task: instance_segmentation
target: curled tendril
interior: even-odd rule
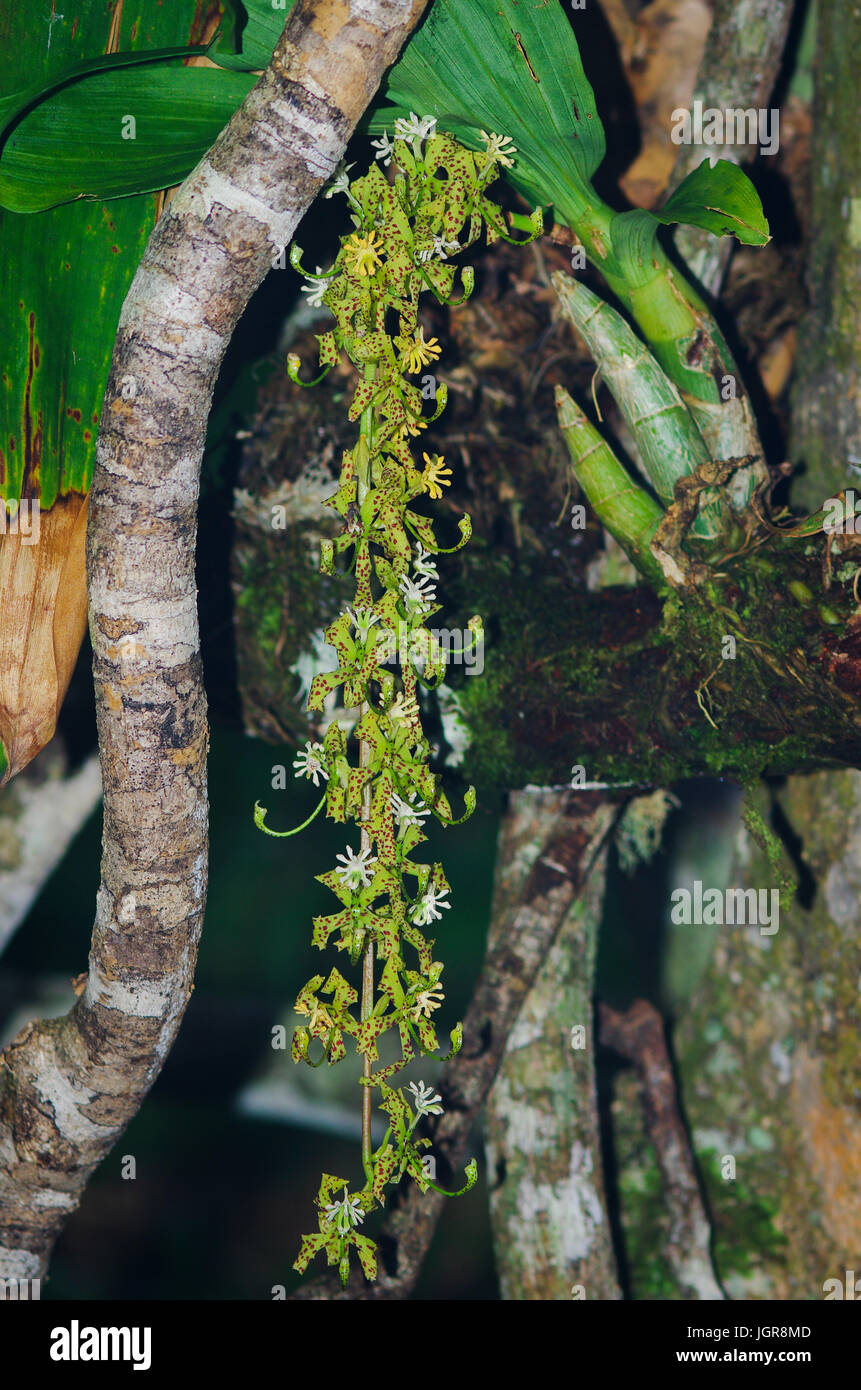
[[[256,827],[264,833],[274,838],[286,838],[295,835],[310,825],[320,812],[326,803],[327,796],[325,792],[316,808],[307,819],[293,829],[282,832],[278,832],[271,829],[264,823],[268,812],[267,808],[261,806],[259,802],[255,802],[254,813],[254,822]]]
[[[458,1197],[467,1193],[475,1186],[478,1174],[477,1160],[471,1159],[464,1169],[466,1180],[465,1185],[455,1191],[450,1191],[441,1187],[428,1177],[427,1181],[429,1186],[435,1191],[447,1197]]]
[[[312,380],[305,382],[299,376],[299,371],[301,364],[301,359],[296,353],[289,353],[287,359],[287,373],[290,380],[303,388],[310,388],[318,385],[328,374],[332,367],[330,363],[325,364],[319,375]]]
[[[308,272],[301,263],[301,259],[304,254],[303,249],[293,242],[290,246],[288,259],[291,267],[306,279],[321,280],[335,279],[339,272],[336,266],[327,272]]]
[[[454,308],[461,307],[470,299],[474,290],[475,282],[475,274],[474,269],[470,266],[460,267],[461,273],[461,280],[463,292],[460,298],[456,299],[449,298],[443,302],[449,307]]]
[[[440,383],[436,389],[436,408],[433,414],[429,416],[415,416],[416,419],[421,418],[426,426],[428,426],[436,421],[445,409],[447,402],[448,391],[445,383]]]
[[[526,246],[539,237],[543,231],[543,215],[540,208],[536,208],[530,216],[529,220],[533,226],[529,234],[522,238],[510,237],[502,228],[497,228],[497,234],[500,239],[514,246]]]

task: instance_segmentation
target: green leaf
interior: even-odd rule
[[[254,84],[254,76],[215,69],[189,68],[174,63],[150,62],[141,67],[97,72],[70,83],[34,106],[16,124],[0,147],[0,205],[16,212],[38,212],[81,197],[111,198],[158,190],[181,182],[211,145]]]
[[[706,229],[717,235],[733,235],[744,244],[764,245],[770,240],[769,229],[757,191],[743,170],[730,161],[718,160],[712,167],[707,157],[679,186],[656,215],[662,223],[669,224],[677,222]]]
[[[43,511],[51,507],[62,492],[86,492],[91,480],[97,428],[120,308],[155,221],[155,200],[140,197],[111,209],[79,205],[42,214],[36,219],[0,212],[0,259],[5,271],[0,289],[0,318],[4,326],[3,370],[0,379],[0,497],[9,501],[23,496],[38,497]]]
[[[763,246],[770,240],[769,229],[758,193],[748,177],[737,165],[721,159],[711,166],[708,156],[679,186],[660,210],[654,212],[638,209],[615,215],[610,223],[613,247],[630,283],[634,285],[652,280],[655,272],[652,263],[658,226],[678,223],[701,228],[718,236],[733,235],[744,244]]]
[[[561,5],[524,4],[517,0],[436,0],[388,77],[381,93],[389,105],[376,107],[367,126],[374,135],[392,129],[396,116],[436,114],[440,125],[472,149],[483,149],[480,130],[510,136],[517,148],[514,166],[504,172],[507,180],[534,205],[555,201],[570,220],[573,208],[583,208],[591,199],[589,183],[605,154],[604,132],[571,26]]]
[[[206,54],[206,46],[191,47],[182,46],[148,51],[147,53],[130,51],[105,54],[70,64],[51,77],[48,82],[40,81],[24,89],[14,92],[0,100],[0,146],[4,142],[10,131],[21,119],[28,110],[57,93],[77,79],[100,72],[171,58],[185,58]]]
[[[35,495],[46,511],[61,493],[88,490],[94,461],[96,432],[120,309],[156,219],[156,200],[145,194],[110,206],[80,203],[28,216],[0,210],[0,320],[4,327],[4,357],[0,382],[0,497],[6,500]],[[59,74],[105,48],[111,15],[97,7],[47,18],[31,6],[19,3],[4,8],[0,54],[0,90],[30,89],[56,81]],[[191,0],[160,7],[150,0],[123,19],[119,39],[126,49],[175,47],[192,39],[197,6]],[[89,108],[84,153],[99,124]],[[77,154],[61,146],[60,161]],[[44,170],[35,168],[29,174],[38,181]],[[0,152],[0,177],[4,167],[4,152]]]
[[[265,68],[284,27],[285,21],[296,0],[244,0],[240,8],[246,12],[247,20],[241,30],[239,55],[228,53],[229,40],[227,36],[222,37],[208,55],[213,61],[224,67],[242,71],[253,71]]]

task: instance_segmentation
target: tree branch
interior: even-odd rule
[[[575,1285],[592,1301],[620,1298],[605,1202],[596,1088],[593,1019],[594,966],[605,884],[606,846],[596,859],[581,893],[574,899],[507,1039],[502,1063],[488,1099],[486,1113],[487,1154],[494,1247],[502,1297],[506,1300],[569,1300]],[[518,901],[531,868],[557,826],[568,793],[527,791],[513,794],[499,834],[495,920],[491,926],[492,939],[506,929],[511,904]]]
[[[205,901],[207,840],[206,716],[198,638],[194,560],[199,475],[212,392],[226,347],[245,305],[343,153],[348,138],[425,5],[425,0],[298,0],[267,70],[216,142],[182,186],[157,225],[123,307],[103,408],[89,526],[90,625],[105,801],[102,869],[86,989],[67,1017],[29,1024],[0,1057],[0,1277],[31,1278],[44,1273],[57,1233],[80,1199],[89,1178],[138,1109],[171,1048],[191,991]]]
[[[711,1229],[702,1198],[688,1137],[678,1109],[676,1086],[664,1036],[663,1019],[653,1006],[641,998],[622,1015],[604,1004],[599,1005],[600,1042],[633,1063],[638,1076],[647,1131],[657,1158],[671,1224],[664,1253],[685,1297],[706,1300],[720,1300],[726,1297],[715,1276],[710,1253]]]

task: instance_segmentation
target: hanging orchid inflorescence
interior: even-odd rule
[[[305,276],[308,303],[330,309],[337,325],[318,337],[321,378],[345,353],[360,374],[348,416],[359,423],[358,442],[343,456],[338,489],[328,502],[344,520],[343,532],[322,546],[321,571],[332,576],[343,556],[355,580],[354,600],[326,630],[326,642],[337,652],[338,668],[314,675],[307,709],[320,712],[339,685],[355,721],[347,733],[337,718],[295,758],[294,771],[325,791],[318,806],[335,822],[355,821],[360,835],[318,879],[337,896],[339,910],[314,918],[312,943],[321,950],[333,943],[362,974],[361,995],[337,968],[313,977],[299,993],[295,1008],[305,1021],[293,1034],[292,1059],[314,1065],[341,1061],[349,1037],[363,1060],[362,1139],[364,1186],[353,1193],[344,1179],[324,1174],[317,1198],[318,1231],[305,1236],[295,1266],[301,1272],[321,1249],[346,1283],[352,1246],[368,1279],[376,1275],[376,1244],[357,1230],[368,1213],[384,1204],[386,1188],[408,1174],[423,1192],[437,1186],[422,1153],[431,1142],[415,1133],[424,1115],[441,1113],[440,1097],[421,1081],[405,1091],[389,1082],[412,1058],[439,1050],[433,1017],[443,1003],[442,967],[422,929],[441,919],[451,893],[442,866],[413,859],[430,814],[445,826],[458,823],[430,763],[430,747],[421,727],[420,688],[434,689],[444,681],[447,655],[428,623],[438,610],[436,555],[456,551],[470,539],[469,517],[461,518],[459,543],[447,549],[438,545],[431,520],[412,506],[421,498],[439,499],[453,476],[442,455],[422,451],[423,467],[417,467],[409,446],[445,408],[446,387],[435,387],[435,413],[423,416],[423,392],[413,379],[440,357],[440,344],[418,323],[419,296],[429,289],[441,304],[462,304],[473,290],[473,271],[462,267],[460,298],[453,298],[456,269],[449,258],[476,241],[484,227],[488,243],[510,236],[502,210],[487,197],[487,188],[516,153],[508,138],[482,132],[483,149],[473,153],[436,129],[435,118],[410,115],[375,142],[376,160],[366,175],[349,181],[350,165],[341,167],[324,196],[346,195],[354,230],[344,237],[332,271],[305,272],[298,246],[291,249],[291,264]],[[373,1088],[389,1123],[381,1145],[371,1149],[371,1107]],[[389,1030],[397,1030],[401,1056],[381,1066],[377,1043]],[[393,666],[389,639],[392,632],[408,634]],[[472,618],[466,641],[482,641],[481,619]],[[265,809],[257,805],[254,820],[269,835]],[[289,356],[288,373],[299,385],[299,359]],[[461,1046],[460,1024],[451,1033],[451,1058]],[[466,1169],[465,1193],[477,1179],[474,1160]],[[532,216],[532,237],[541,234],[541,213]],[[469,788],[463,820],[475,806],[475,793]],[[319,1059],[310,1058],[314,1039],[323,1047]]]

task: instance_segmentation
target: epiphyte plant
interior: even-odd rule
[[[440,357],[441,347],[418,320],[420,296],[430,290],[441,304],[460,305],[472,294],[474,273],[462,266],[457,296],[452,258],[486,233],[487,243],[510,238],[503,211],[486,194],[501,167],[511,167],[516,152],[510,138],[483,132],[483,150],[472,152],[436,128],[436,119],[409,114],[374,142],[375,160],[367,174],[350,180],[350,165],[340,168],[324,196],[346,195],[352,225],[329,272],[307,273],[298,246],[291,247],[291,264],[305,276],[307,299],[332,311],[336,326],[318,337],[321,378],[345,353],[359,374],[348,417],[359,424],[356,445],[343,454],[338,489],[328,502],[344,520],[342,534],[322,545],[321,572],[353,574],[355,595],[324,634],[339,659],[337,668],[314,675],[306,707],[318,712],[339,685],[355,721],[347,733],[337,718],[295,758],[294,773],[326,788],[314,813],[358,826],[359,846],[348,844],[332,869],[316,877],[339,899],[338,911],[314,918],[312,944],[324,951],[332,940],[354,968],[361,963],[361,994],[337,968],[311,978],[298,995],[295,1010],[305,1021],[293,1032],[292,1057],[313,1066],[341,1061],[349,1038],[362,1058],[362,1188],[351,1191],[347,1180],[324,1173],[317,1198],[318,1230],[305,1236],[294,1267],[302,1272],[319,1250],[347,1283],[351,1248],[369,1280],[377,1275],[376,1245],[357,1230],[367,1214],[384,1204],[386,1189],[408,1174],[422,1191],[437,1187],[422,1156],[431,1141],[415,1133],[424,1115],[441,1113],[440,1097],[422,1081],[401,1089],[390,1082],[417,1055],[432,1055],[439,1047],[433,1016],[443,1004],[442,968],[424,931],[448,909],[450,889],[441,863],[422,863],[412,855],[427,838],[422,826],[432,814],[444,827],[458,822],[430,762],[431,749],[422,727],[420,688],[435,689],[445,678],[446,655],[427,623],[437,611],[438,556],[466,545],[472,528],[466,515],[459,522],[460,540],[450,548],[439,545],[432,521],[412,505],[422,498],[439,499],[453,476],[443,456],[422,450],[423,468],[416,467],[410,445],[446,407],[445,385],[437,387],[435,413],[425,417],[417,377]],[[383,669],[381,634],[406,629],[410,638],[396,668]],[[371,1114],[374,1089],[389,1123],[382,1142],[372,1149]],[[378,1041],[393,1029],[398,1035],[401,1056],[381,1066]],[[266,834],[279,835],[265,825],[266,809],[257,804],[254,821]],[[458,1193],[468,1192],[477,1179],[474,1160]],[[461,1046],[461,1025],[451,1030],[450,1058]],[[481,620],[474,616],[468,626],[475,644],[482,638]],[[528,241],[542,232],[541,213],[533,213]],[[287,372],[300,385],[298,357],[290,355]],[[468,788],[463,821],[475,807],[475,790]]]

